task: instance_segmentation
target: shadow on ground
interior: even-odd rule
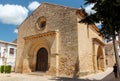
[[[95,80],[83,79],[71,78],[59,77],[54,77],[49,80],[62,81],[120,81],[120,79],[117,79],[115,78],[113,73],[110,74],[101,80]]]
[[[83,79],[71,78],[58,77],[54,77],[51,79],[49,80],[61,81],[101,81],[99,80],[95,80]]]

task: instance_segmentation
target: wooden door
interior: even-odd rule
[[[48,69],[48,53],[46,49],[45,48],[41,48],[41,50],[40,48],[37,54],[37,59],[36,62],[37,60],[36,65],[36,71],[47,71]]]

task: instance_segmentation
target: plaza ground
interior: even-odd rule
[[[94,74],[84,77],[79,78],[79,79],[73,78],[69,78],[59,77],[53,76],[49,76],[42,74],[38,74],[40,73],[36,74],[32,73],[34,74],[24,74],[16,73],[4,74],[0,74],[0,81],[118,81],[120,80],[115,78],[111,68],[110,68],[108,69],[104,72],[99,73],[94,75]]]

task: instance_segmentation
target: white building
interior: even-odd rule
[[[17,44],[15,43],[8,42],[2,41],[0,41],[0,65],[11,65],[13,70],[14,70],[15,65],[16,51]]]
[[[116,43],[117,47],[116,45],[118,53],[118,54],[120,58],[120,37],[118,36],[116,36]],[[107,41],[106,39],[105,41],[106,45],[109,44],[110,45],[111,44],[112,46],[113,42],[112,40],[108,42]],[[114,50],[113,51],[114,53]]]

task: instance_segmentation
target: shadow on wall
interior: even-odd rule
[[[75,65],[75,70],[74,71],[73,78],[78,78],[79,76],[79,58],[77,57]]]

